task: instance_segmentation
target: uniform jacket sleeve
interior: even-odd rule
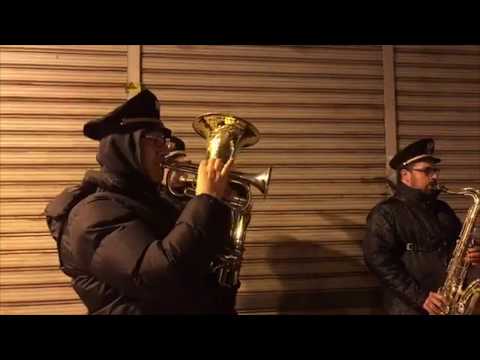
[[[395,293],[407,303],[413,306],[421,309],[424,302],[428,295],[427,291],[420,288],[417,282],[408,273],[400,260],[400,256],[403,250],[400,243],[396,241],[395,234],[392,224],[387,212],[380,207],[376,207],[369,215],[367,219],[367,233],[363,243],[364,260],[369,268],[380,280],[384,285]]]
[[[95,201],[82,207],[80,211],[72,216],[72,232],[82,235],[81,242],[92,242],[84,249],[95,249],[93,253],[82,256],[88,263],[84,264],[94,276],[112,286],[124,294],[133,298],[150,300],[167,296],[174,297],[183,291],[181,278],[186,273],[200,278],[206,274],[211,259],[221,248],[227,234],[230,213],[229,208],[214,198],[207,195],[201,195],[191,200],[184,209],[172,230],[164,238],[157,238],[149,226],[145,223],[129,208],[116,204],[112,213],[112,201],[107,199]],[[105,219],[105,213],[110,213],[109,219]]]

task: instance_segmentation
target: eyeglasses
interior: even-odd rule
[[[434,175],[434,174],[438,174],[440,173],[440,169],[438,168],[428,167],[424,169],[417,169],[413,168],[410,170],[414,171],[421,172],[425,174],[425,175],[430,177]]]
[[[151,132],[153,133],[148,133],[143,136],[146,139],[151,140],[154,144],[156,146],[161,147],[166,146],[169,151],[173,151],[175,147],[175,143],[171,141],[170,137],[160,132]]]

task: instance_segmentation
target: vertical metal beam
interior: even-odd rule
[[[393,173],[393,170],[389,168],[388,163],[398,150],[397,129],[397,119],[396,96],[395,62],[394,53],[394,46],[390,45],[382,46],[383,58],[384,88],[384,113],[385,133],[386,173],[386,177],[391,177]]]
[[[141,45],[127,45],[127,83],[126,87],[127,95],[127,99],[129,99],[141,91]]]

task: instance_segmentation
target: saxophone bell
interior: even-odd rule
[[[475,280],[468,284],[466,282],[466,278],[469,267],[469,263],[465,262],[465,256],[471,244],[472,233],[474,230],[477,219],[480,212],[480,190],[473,188],[464,188],[459,191],[453,191],[444,186],[440,185],[439,189],[443,192],[450,194],[468,196],[473,199],[473,203],[468,210],[451,258],[448,265],[446,278],[443,284],[437,292],[447,300],[447,307],[443,313],[453,315],[463,315],[472,314],[476,306],[477,301],[480,297],[480,279]]]

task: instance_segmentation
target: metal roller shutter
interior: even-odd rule
[[[436,150],[442,159],[440,179],[448,187],[454,190],[466,187],[480,188],[480,46],[396,46],[395,52],[398,119],[398,132],[399,144],[402,148],[412,141],[421,137],[433,137],[436,141]],[[441,196],[452,205],[462,220],[471,204],[471,198],[448,195]]]
[[[127,46],[0,46],[0,117],[0,149],[1,153],[0,194],[0,314],[85,314],[85,309],[70,286],[68,278],[59,271],[54,241],[49,235],[42,212],[47,202],[64,187],[79,182],[87,166],[95,167],[96,143],[83,138],[82,125],[87,120],[104,114],[126,99],[125,87],[127,79]]]
[[[244,150],[238,157],[237,166],[243,170],[255,172],[273,165],[273,177],[268,200],[257,199],[247,237],[246,258],[242,268],[242,285],[238,298],[239,313],[287,313],[291,312],[340,313],[375,313],[375,281],[364,266],[360,247],[367,212],[387,192],[381,178],[385,174],[385,139],[384,134],[382,48],[378,46],[312,46],[144,46],[142,54],[142,82],[157,94],[162,104],[161,112],[165,123],[185,139],[193,161],[199,161],[205,154],[204,140],[194,134],[190,124],[199,115],[206,112],[229,112],[253,122],[261,132],[262,138],[256,146]]]
[[[249,172],[259,171],[271,165],[275,168],[268,200],[256,196],[252,222],[248,231],[246,257],[242,270],[242,285],[238,299],[239,313],[296,313],[353,314],[378,312],[376,293],[378,285],[363,263],[360,245],[365,230],[365,217],[371,207],[388,194],[384,181],[386,163],[384,85],[381,46],[144,46],[142,50],[142,82],[160,97],[164,122],[185,139],[193,161],[199,161],[205,154],[204,142],[192,131],[191,122],[201,113],[215,111],[229,112],[252,121],[260,130],[262,138],[259,144],[239,154],[238,167]],[[59,269],[54,245],[41,214],[48,200],[66,186],[79,182],[86,168],[95,167],[96,143],[83,138],[81,128],[86,120],[105,114],[126,99],[127,46],[0,46],[0,132],[0,202],[0,314],[61,314],[86,312]],[[441,176],[449,187],[480,186],[480,144],[479,87],[480,46],[395,46],[395,97],[399,147],[422,136],[434,136],[443,163]],[[446,198],[462,216],[469,205],[468,199]]]

